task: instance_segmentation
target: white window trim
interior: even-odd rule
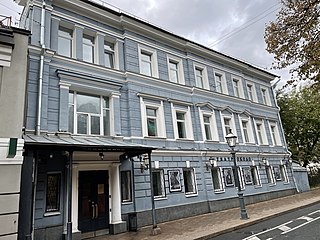
[[[140,103],[141,115],[142,133],[143,137],[158,138],[166,138],[166,131],[164,114],[163,101],[160,101],[159,104],[153,103],[145,103],[144,99],[140,95]],[[156,109],[157,109],[157,115],[158,113],[157,120],[157,132],[158,136],[148,136],[147,120],[147,116],[146,109],[148,107]]]
[[[246,82],[246,87],[248,95],[248,100],[249,98],[248,84],[249,85],[253,86],[252,87],[252,95],[253,99],[249,101],[258,102],[257,97],[257,95],[255,85],[253,82],[247,81]]]
[[[91,44],[86,44],[82,41],[82,51],[83,51],[84,45],[89,45],[94,48],[93,49],[92,54],[93,54],[92,58],[92,62],[85,61],[84,59],[82,60],[88,63],[94,64],[97,63],[97,53],[96,55],[97,49],[97,34],[94,34],[88,31],[85,31],[84,29],[82,36],[82,40],[86,37],[84,36],[87,36],[93,38],[93,43]]]
[[[201,125],[202,137],[203,141],[219,141],[219,139],[217,127],[216,121],[214,109],[212,112],[200,110],[202,109],[199,107],[198,107],[200,119]],[[210,117],[210,127],[212,140],[206,140],[206,135],[204,125],[204,120],[203,115],[211,116]]]
[[[87,91],[82,91],[80,88],[80,90],[76,87],[67,86],[68,92],[73,91],[74,95],[73,94],[74,99],[73,101],[74,107],[73,105],[74,111],[73,121],[74,123],[73,130],[71,134],[82,135],[87,135],[85,134],[80,134],[76,133],[77,128],[76,113],[76,99],[75,93],[95,95],[98,97],[100,97],[100,101],[103,101],[103,97],[108,97],[109,99],[109,114],[110,120],[109,118],[110,123],[110,127],[109,132],[110,130],[110,136],[115,136],[115,132],[114,115],[114,100],[115,98],[119,98],[119,94],[102,95],[102,94],[91,90]],[[103,127],[103,123],[100,123],[100,134],[98,135],[104,136],[103,134],[104,130]],[[61,87],[65,86],[62,84],[60,84],[60,88]],[[101,104],[101,112],[103,108]],[[69,108],[69,104],[68,102],[68,106]]]
[[[239,96],[237,97],[241,98],[245,98],[244,95],[243,87],[241,78],[233,75],[231,76],[232,82],[232,86],[234,91],[234,84],[233,86],[234,81],[237,81],[238,83],[238,88]],[[234,96],[236,97],[235,94]]]
[[[186,169],[191,170],[192,172],[192,181],[195,191],[196,192],[190,192],[186,193],[185,189],[185,185],[184,188],[184,192],[186,197],[190,197],[197,196],[198,194],[198,190],[196,176],[195,170],[194,168],[185,168],[182,170],[182,174],[183,176],[183,171]]]
[[[160,172],[161,183],[162,191],[163,189],[162,194],[163,195],[155,196],[154,195],[154,200],[159,200],[166,199],[166,190],[165,185],[164,170],[162,169],[155,169],[152,171],[156,172]]]
[[[158,78],[159,78],[158,66],[157,55],[157,51],[154,49],[149,48],[149,47],[138,45],[139,61],[139,69],[140,73],[144,75],[141,71],[142,61],[141,57],[141,53],[144,52],[151,55],[151,77]],[[147,76],[146,74],[145,76]]]
[[[225,73],[221,71],[215,70],[214,71],[214,76],[215,86],[217,85],[216,80],[216,74],[219,75],[221,75],[222,87],[222,92],[220,93],[224,94],[228,94],[227,82],[226,81]]]
[[[72,33],[72,35],[70,39],[71,41],[71,48],[70,50],[71,54],[70,58],[75,58],[76,46],[75,47],[76,43],[75,34],[75,28],[78,26],[71,26],[68,24],[63,23],[65,22],[61,22],[59,23],[58,32],[58,40],[57,44],[59,45],[59,33],[60,27],[62,27],[71,31]],[[61,56],[63,56],[62,54]],[[66,57],[65,55],[64,57]],[[58,53],[58,50],[57,51]]]
[[[272,186],[276,185],[276,182],[274,173],[273,166],[270,165],[266,166],[266,172],[268,167],[268,171],[270,171],[271,177],[271,181],[270,183],[268,182],[269,185]],[[267,177],[267,182],[268,180],[268,175]],[[267,175],[267,172],[266,173]]]
[[[261,86],[260,89],[260,90],[262,101],[265,101],[263,100],[263,96],[262,92],[265,91],[266,95],[266,103],[262,102],[262,104],[265,104],[269,106],[271,105],[271,103],[268,89],[269,88]]]
[[[196,78],[197,80],[196,71],[197,68],[201,70],[202,71],[203,89],[211,90],[210,89],[208,77],[207,70],[206,66],[199,64],[195,64],[195,62],[193,67],[194,69],[195,85],[196,83]],[[197,87],[196,84],[195,86]]]
[[[96,50],[97,48],[96,57],[96,63],[100,62],[99,61],[98,57],[101,53],[102,55],[101,57],[105,58],[104,57],[104,48],[105,42],[108,42],[114,44],[113,55],[113,61],[114,66],[113,69],[120,70],[119,57],[119,49],[118,51],[119,46],[119,42],[121,42],[117,39],[114,39],[110,38],[103,34],[97,32],[96,37],[99,35],[102,35],[104,40],[103,43],[103,51],[99,51],[102,49],[99,49],[98,45],[98,41],[96,41]]]
[[[183,69],[183,62],[181,58],[178,58],[174,56],[168,55],[167,58],[168,71],[169,79],[170,82],[170,61],[172,61],[176,63],[177,63],[178,78],[178,82],[176,83],[180,84],[185,85],[185,81]]]
[[[234,119],[234,115],[233,113],[230,115],[225,115],[221,112],[220,111],[221,121],[223,133],[223,142],[225,142],[225,138],[227,133],[225,133],[225,129],[224,118],[229,118],[231,120],[231,124],[230,128],[232,129],[232,133],[235,134],[236,134],[236,127]],[[238,143],[238,138],[237,141]]]
[[[268,141],[267,137],[266,132],[264,121],[263,119],[254,119],[254,125],[257,138],[257,141],[258,145],[268,145]],[[262,129],[262,137],[263,143],[260,142],[258,134],[257,125],[257,124],[261,124],[262,128],[261,131]]]
[[[254,169],[254,173],[256,178],[258,182],[258,183],[256,186],[253,181],[253,186],[258,187],[262,187],[262,185],[259,171],[258,167],[254,165],[250,166],[252,170],[253,167]]]
[[[212,181],[213,191],[216,193],[224,193],[225,191],[225,187],[223,174],[221,169],[223,168],[220,167],[215,167],[217,168],[213,168],[217,170],[219,181],[219,187],[220,187],[219,189],[215,189],[214,186],[214,184],[212,176],[212,171],[210,171]]]
[[[286,165],[282,164],[278,166],[280,167],[280,173],[283,174],[284,174],[284,178],[286,179],[282,180],[285,182],[283,183],[289,183],[289,180],[287,170]]]
[[[251,117],[241,117],[239,114],[239,119],[241,132],[243,140],[244,145],[245,144],[254,144],[255,142],[253,132],[252,126]],[[249,140],[249,142],[245,142],[244,132],[242,124],[242,121],[246,121],[247,123],[247,128]]]
[[[269,121],[269,129],[270,133],[273,146],[280,146],[282,145],[280,136],[279,131],[278,124],[275,122]],[[272,134],[272,127],[274,127],[275,132],[275,136],[276,144],[275,144]]]
[[[191,115],[190,106],[187,106],[187,110],[184,108],[180,108],[173,105],[175,104],[171,103],[172,114],[172,118],[174,131],[174,136],[177,141],[177,139],[186,140],[194,140]],[[180,112],[184,112],[185,116],[185,124],[186,134],[186,138],[179,138],[178,130],[177,121],[176,115],[177,111]],[[189,131],[186,130],[188,129]]]

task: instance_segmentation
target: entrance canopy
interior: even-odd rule
[[[100,152],[124,152],[128,157],[132,157],[147,153],[149,153],[156,148],[124,141],[116,140],[111,138],[103,137],[74,136],[44,135],[24,135],[25,145],[27,147],[35,147],[39,150],[47,150],[72,151]]]

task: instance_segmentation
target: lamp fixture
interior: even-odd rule
[[[233,134],[231,129],[229,129],[229,133],[227,134],[225,138],[226,138],[227,143],[230,148],[234,148],[236,146],[236,142],[237,136]]]
[[[261,168],[263,166],[267,166],[268,164],[268,162],[266,158],[265,157],[261,157],[263,158],[259,161],[259,167]]]
[[[214,157],[210,157],[209,160],[210,161],[206,163],[206,170],[208,171],[213,168],[216,167],[217,167],[217,161]]]
[[[141,156],[141,154],[139,158],[140,158],[140,168],[142,174],[144,171],[149,169],[149,159],[148,154],[145,154]]]
[[[103,152],[99,152],[99,156],[101,160],[104,160],[104,153]]]
[[[290,159],[285,159],[285,163],[286,167],[288,167],[292,165],[292,159],[288,158]]]

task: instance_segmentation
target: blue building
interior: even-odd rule
[[[188,40],[122,12],[88,0],[32,0],[20,0],[19,4],[25,7],[22,16],[22,27],[32,31],[29,43],[29,67],[27,85],[27,101],[24,139],[25,143],[25,153],[22,174],[19,232],[19,239],[34,235],[34,239],[61,239],[63,235],[73,235],[74,239],[105,234],[114,234],[158,222],[162,222],[239,206],[235,184],[235,173],[239,176],[242,191],[247,204],[292,194],[296,191],[295,185],[278,109],[271,84],[276,76],[266,71]],[[234,166],[225,137],[231,129],[237,137],[236,157],[238,168]]]

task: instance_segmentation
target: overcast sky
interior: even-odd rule
[[[275,19],[277,13],[281,7],[280,0],[108,0],[104,0],[113,6],[119,8],[125,12],[132,14],[149,22],[176,34],[206,46],[264,69],[281,76],[283,82],[288,79],[289,75],[288,70],[275,71],[270,69],[273,59],[272,55],[268,54],[265,49],[266,45],[264,41],[264,31],[266,24]],[[0,0],[0,15],[8,15],[13,16],[14,22],[18,22],[19,14],[22,10],[13,0]]]

